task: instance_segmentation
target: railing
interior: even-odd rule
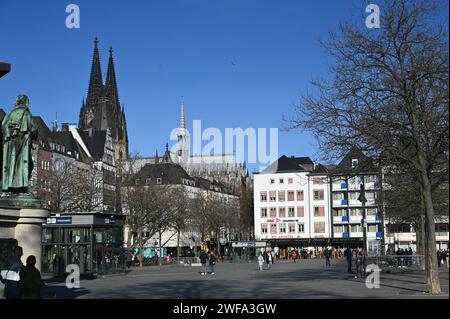
[[[425,260],[423,255],[385,255],[387,256],[370,257],[366,257],[365,265],[374,264],[381,268],[381,270],[386,271],[398,271],[405,272],[403,271],[421,270],[425,270]]]

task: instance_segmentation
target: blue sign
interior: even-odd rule
[[[72,224],[72,217],[50,217],[52,218],[47,218],[47,224]]]
[[[56,217],[56,224],[72,224],[72,217]]]
[[[347,232],[343,232],[342,234],[342,238],[349,238],[349,233]]]
[[[349,217],[345,215],[346,216],[342,216],[342,221],[345,222],[343,221],[348,221],[349,219]]]

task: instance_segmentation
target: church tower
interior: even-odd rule
[[[189,157],[189,135],[185,125],[184,101],[184,97],[182,97],[181,102],[181,109],[180,124],[177,136],[177,151],[176,149],[177,155],[181,161],[186,162],[188,161]]]
[[[83,98],[79,120],[79,128],[84,130],[91,129],[101,131],[111,130],[116,163],[120,162],[128,158],[128,138],[124,107],[120,105],[115,72],[112,46],[109,50],[109,58],[105,84],[103,84],[98,45],[98,38],[95,36],[94,44],[94,48],[88,92],[86,102]]]

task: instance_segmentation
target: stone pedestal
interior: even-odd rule
[[[12,238],[17,240],[19,246],[23,247],[22,263],[26,264],[26,258],[30,255],[36,256],[36,268],[41,269],[42,241],[42,225],[50,215],[49,211],[43,208],[39,200],[28,194],[20,194],[22,195],[3,196],[0,200],[0,234],[4,239]]]
[[[50,216],[49,211],[44,209],[35,209],[25,208],[20,210],[20,217],[15,228],[15,238],[18,242],[18,245],[23,247],[23,253],[22,262],[26,265],[26,258],[30,255],[34,255],[36,258],[36,268],[41,269],[42,243],[42,224],[46,222],[46,218]]]

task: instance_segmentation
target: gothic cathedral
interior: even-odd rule
[[[105,131],[110,129],[112,137],[113,143],[115,162],[120,163],[128,158],[128,138],[124,107],[120,106],[112,52],[112,47],[110,47],[109,54],[109,60],[105,84],[103,84],[98,47],[98,40],[96,36],[94,43],[94,50],[91,70],[87,97],[86,102],[83,98],[79,119],[79,128],[83,130]]]

